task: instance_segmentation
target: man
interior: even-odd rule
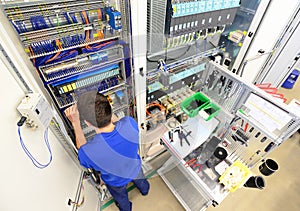
[[[112,119],[112,109],[109,102],[105,96],[99,93],[93,91],[82,94],[79,99],[78,103],[66,109],[65,114],[71,122],[76,136],[76,146],[78,149],[78,158],[81,165],[87,168],[92,168],[101,173],[101,177],[111,194],[115,200],[117,205],[121,211],[130,211],[132,208],[132,204],[129,200],[126,188],[127,184],[132,181],[139,190],[142,195],[147,195],[149,190],[149,183],[145,178],[141,166],[141,160],[138,154],[139,136],[137,124],[133,118],[129,117],[125,117],[115,123]],[[94,127],[96,134],[91,140],[86,141],[81,125],[82,120],[90,127]]]

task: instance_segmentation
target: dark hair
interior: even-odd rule
[[[99,93],[96,91],[90,91],[80,95],[77,104],[80,115],[81,120],[85,120],[89,122],[93,125],[99,127],[99,128],[107,126],[111,121],[112,113],[112,109],[110,104],[107,98],[103,94]]]

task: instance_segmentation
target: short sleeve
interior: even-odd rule
[[[128,117],[129,120],[131,124],[134,128],[135,129],[138,131],[139,131],[138,125],[136,121],[131,117]]]
[[[80,163],[80,165],[81,165],[86,168],[91,168],[90,164],[89,166],[90,161],[89,163],[90,160],[87,156],[83,149],[83,146],[81,146],[78,151],[78,159]]]

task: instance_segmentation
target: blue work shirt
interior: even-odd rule
[[[114,131],[97,134],[90,140],[79,148],[78,153],[78,158],[81,165],[87,168],[92,168],[101,172],[101,177],[104,182],[110,186],[119,187],[125,185],[137,177],[141,169],[141,160],[138,154],[139,140],[139,135],[138,126],[134,119],[130,117],[125,117],[115,123]]]

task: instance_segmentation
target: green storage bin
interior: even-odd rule
[[[210,101],[209,98],[208,98],[199,92],[197,92],[183,101],[180,106],[183,111],[184,112],[190,117],[195,117],[202,108],[209,104]]]
[[[199,115],[207,121],[211,119],[219,113],[220,109],[218,106],[213,103],[210,103],[201,108],[200,112],[199,110]]]

